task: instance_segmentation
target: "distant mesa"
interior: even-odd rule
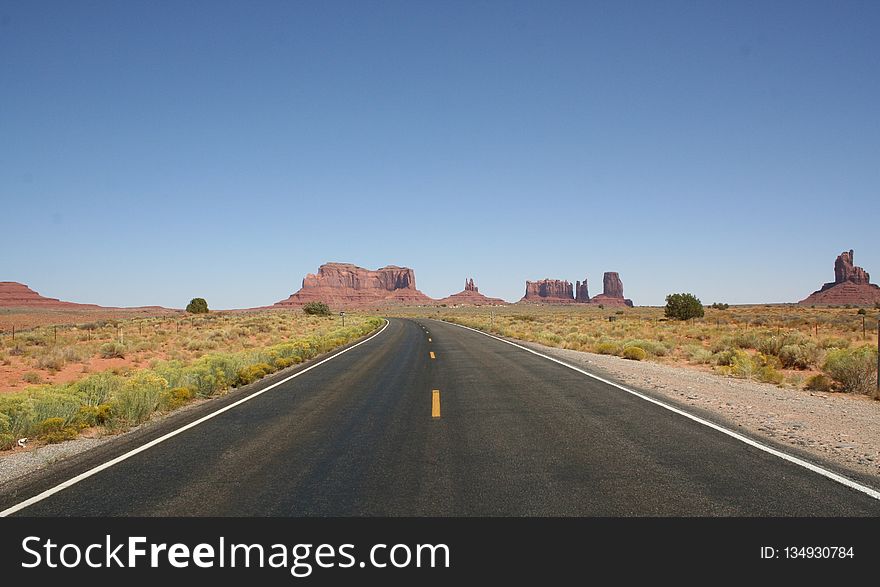
[[[336,309],[342,308],[384,305],[420,305],[431,304],[435,301],[416,289],[414,271],[409,268],[390,265],[376,270],[370,270],[347,263],[327,263],[320,266],[317,274],[309,274],[303,279],[302,288],[287,299],[276,303],[274,307],[301,306],[312,301],[321,301]]]
[[[553,279],[544,279],[537,281],[526,281],[526,287],[525,296],[519,301],[526,303],[540,303],[561,304],[578,303],[601,304],[611,306],[633,306],[633,302],[625,298],[623,292],[623,284],[617,272],[605,272],[603,280],[603,293],[591,298],[589,296],[587,278],[583,282],[577,281],[574,289],[569,281]]]
[[[526,302],[551,303],[574,303],[573,290],[571,282],[563,280],[551,279],[546,278],[536,281],[526,281],[526,287],[524,297],[519,301]]]
[[[18,282],[2,281],[0,285],[0,307],[9,307],[43,309],[76,310],[127,310],[150,311],[170,311],[169,309],[158,306],[146,306],[121,308],[117,307],[108,307],[91,304],[87,304],[62,301],[58,299],[45,297],[36,292],[26,285]]]
[[[465,279],[464,290],[460,292],[441,299],[437,303],[453,306],[456,305],[471,305],[475,306],[488,305],[505,305],[507,302],[499,298],[490,298],[480,293],[472,278]]]
[[[34,291],[24,284],[16,282],[4,281],[0,283],[0,307],[22,307],[56,309],[99,309],[100,306],[89,304],[81,304],[62,301],[58,299],[45,297]]]
[[[842,252],[836,259],[834,266],[835,281],[826,283],[819,289],[803,300],[798,303],[804,305],[870,305],[880,302],[880,287],[870,283],[870,275],[862,268],[854,265],[854,250]]]

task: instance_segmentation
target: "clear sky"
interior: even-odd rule
[[[670,291],[691,291],[708,303],[796,302],[833,277],[834,256],[853,247],[857,264],[880,276],[880,1],[456,2],[452,1],[56,2],[1,0],[0,22],[0,280],[22,281],[47,296],[98,304],[183,306],[196,295],[217,309],[272,304],[299,288],[302,277],[327,261],[352,262],[372,269],[391,263],[415,268],[418,288],[435,298],[455,293],[471,275],[483,293],[516,301],[529,278],[589,279],[591,294],[600,293],[603,271],[618,270],[635,304],[660,304]]]

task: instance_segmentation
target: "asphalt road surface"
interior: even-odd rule
[[[392,319],[383,333],[308,372],[15,513],[27,516],[586,516],[856,516],[880,514],[878,500],[609,385],[518,348],[453,325],[427,320]],[[145,435],[105,445],[0,497],[0,509],[6,508],[125,452],[223,404],[225,397],[151,427]]]

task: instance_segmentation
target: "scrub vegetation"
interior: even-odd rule
[[[12,448],[20,437],[55,442],[73,438],[86,429],[95,433],[121,431],[145,422],[158,412],[172,411],[195,399],[213,397],[342,346],[380,327],[382,319],[355,314],[346,316],[345,328],[337,317],[310,316],[296,310],[269,310],[257,312],[216,312],[189,318],[151,318],[119,321],[111,320],[60,327],[45,326],[0,337],[0,366],[8,384],[0,389],[0,449]]]

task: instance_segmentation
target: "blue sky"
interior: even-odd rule
[[[371,2],[1,2],[0,13],[0,280],[18,280],[51,297],[109,305],[182,305],[200,295],[216,308],[253,307],[285,298],[324,261],[346,261],[373,268],[392,263],[415,268],[419,289],[436,298],[455,293],[470,275],[484,293],[513,301],[522,296],[526,278],[590,279],[591,293],[600,293],[603,271],[618,270],[635,304],[659,304],[672,291],[692,291],[706,302],[796,302],[833,277],[834,256],[854,247],[858,264],[880,276],[880,2]]]

